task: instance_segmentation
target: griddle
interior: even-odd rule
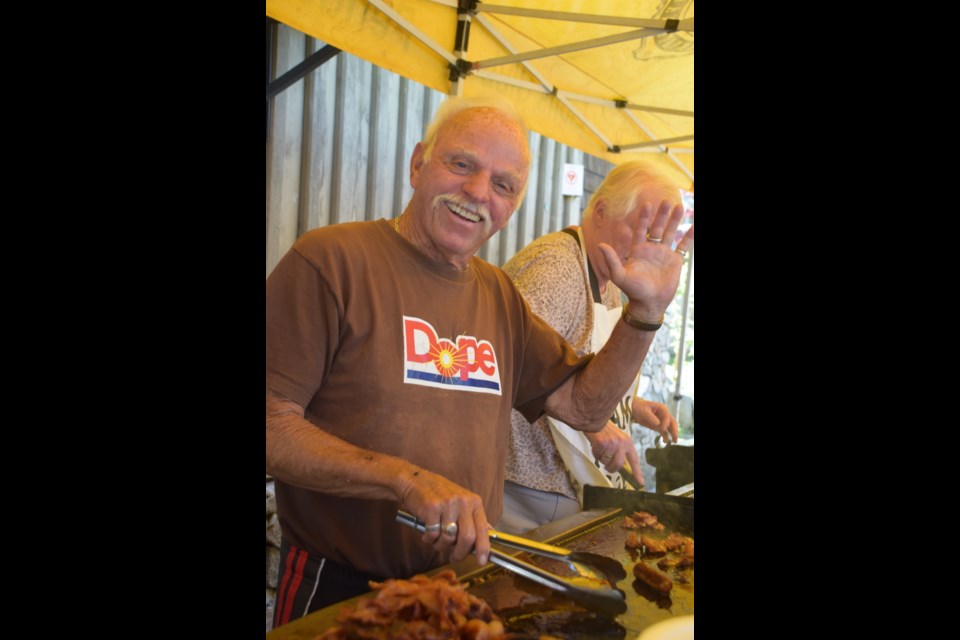
[[[527,533],[523,537],[573,550],[600,554],[619,560],[627,572],[627,577],[617,585],[626,595],[627,611],[613,619],[586,610],[553,591],[524,578],[513,575],[492,564],[481,567],[471,558],[427,572],[429,576],[452,568],[470,593],[487,601],[516,640],[538,638],[541,633],[572,640],[626,638],[632,640],[645,628],[669,617],[694,614],[694,568],[678,574],[672,568],[664,572],[675,584],[667,597],[654,592],[633,578],[632,568],[637,554],[626,549],[624,542],[629,531],[619,525],[625,517],[637,509],[651,512],[667,527],[663,534],[673,531],[694,537],[693,499],[688,497],[587,486],[584,493],[585,511],[556,521]],[[310,640],[336,624],[336,614],[344,606],[372,596],[368,593],[333,605],[270,631],[266,640]],[[544,561],[514,550],[524,560],[540,564]],[[656,559],[647,559],[646,563],[656,567]],[[543,565],[551,570],[560,571],[555,565]],[[685,575],[686,584],[679,582],[678,576]]]

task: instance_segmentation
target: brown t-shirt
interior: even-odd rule
[[[305,406],[307,419],[332,434],[357,446],[401,457],[476,492],[483,500],[488,520],[496,522],[502,510],[502,490],[511,408],[515,406],[532,420],[541,414],[546,397],[590,358],[580,358],[565,340],[532,312],[504,272],[475,257],[465,272],[432,262],[398,235],[387,220],[326,226],[304,234],[268,277],[266,291],[266,386]],[[290,542],[309,551],[381,577],[407,577],[448,561],[419,539],[422,535],[396,522],[397,502],[341,498],[304,489],[276,480],[278,514],[283,534]]]

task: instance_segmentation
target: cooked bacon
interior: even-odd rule
[[[642,544],[645,548],[644,555],[649,556],[665,555],[667,551],[662,542],[662,541],[655,539],[645,535],[641,535],[640,538]]]
[[[673,585],[672,581],[664,575],[652,568],[641,562],[637,562],[632,569],[635,577],[645,584],[662,593],[668,594],[671,590]]]
[[[636,533],[630,532],[627,536],[625,542],[625,547],[629,549],[639,549],[642,544],[640,539]]]
[[[657,567],[664,571],[665,571],[671,568],[675,568],[679,570],[694,566],[694,562],[693,558],[682,556],[684,557],[677,557],[663,558],[657,563]]]
[[[635,511],[632,516],[632,518],[640,528],[651,526],[658,523],[658,519],[655,515],[645,511]]]
[[[664,530],[664,525],[658,521],[657,516],[645,511],[635,511],[630,518],[637,526],[637,528],[649,528],[660,531]]]
[[[655,515],[645,511],[635,511],[631,517],[636,521],[638,525],[642,526],[646,526],[653,523],[657,523],[657,518]]]
[[[691,559],[691,561],[694,557],[694,540],[691,538],[685,538],[684,544],[683,551],[682,555]]]
[[[678,551],[683,544],[686,538],[679,533],[673,532],[667,538],[663,540],[663,545],[667,551]]]
[[[475,640],[502,640],[506,637],[503,624],[485,601],[467,593],[452,570],[445,570],[430,579],[420,573],[409,580],[387,580],[383,582],[369,581],[370,588],[377,592],[374,597],[361,600],[356,607],[344,607],[338,614],[336,619],[339,626],[329,629],[314,640],[348,640],[354,638],[390,638],[394,640],[428,640],[439,637]]]
[[[633,518],[629,517],[625,517],[623,521],[621,526],[626,529],[634,529],[632,530],[638,529],[638,524]]]

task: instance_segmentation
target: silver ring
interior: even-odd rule
[[[448,535],[452,537],[456,537],[458,532],[458,526],[456,522],[447,522],[443,527],[443,532]]]
[[[427,525],[424,527],[426,532],[433,532],[440,531],[441,527],[441,523],[436,523],[438,524]]]
[[[650,237],[648,236],[647,240],[652,243],[658,243],[662,242],[662,238],[656,238]]]
[[[685,258],[687,254],[687,252],[686,251],[679,248],[678,247],[675,251],[680,254],[682,258]]]

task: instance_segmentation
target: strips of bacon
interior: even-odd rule
[[[628,529],[637,529],[650,528],[659,531],[663,531],[665,527],[660,523],[655,515],[645,511],[635,511],[631,516],[627,516],[622,523],[622,527]]]
[[[314,640],[352,640],[356,639],[429,640],[436,638],[452,638],[460,640],[504,640],[506,636],[502,622],[485,601],[467,593],[452,570],[446,570],[430,578],[420,574],[406,580],[370,581],[370,587],[377,592],[375,597],[360,600],[356,607],[346,606],[337,615],[338,626],[327,630]]]

